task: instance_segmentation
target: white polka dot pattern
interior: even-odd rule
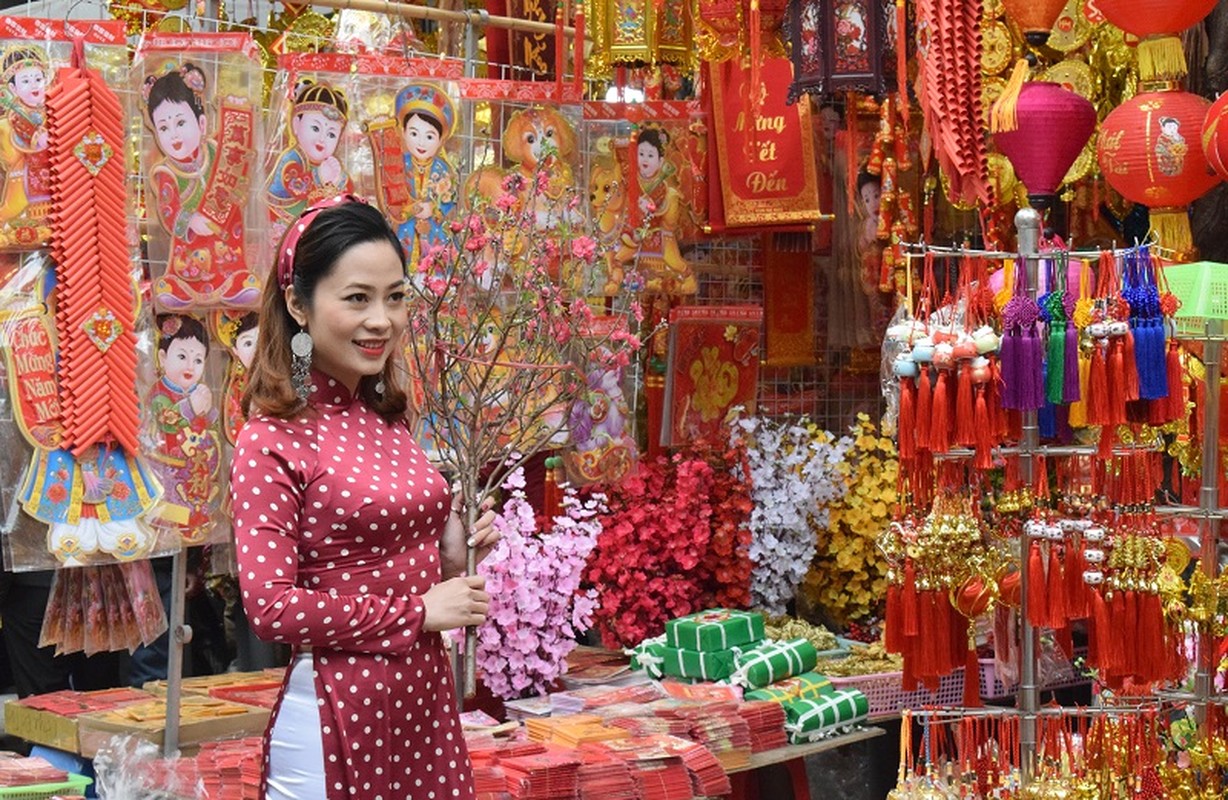
[[[451,672],[439,634],[422,632],[423,612],[420,596],[441,578],[439,540],[450,504],[448,487],[403,426],[391,426],[329,377],[317,373],[311,409],[292,421],[255,416],[244,427],[234,453],[231,482],[238,568],[244,606],[255,633],[268,640],[312,646],[320,706],[327,783],[339,798],[473,798],[471,772],[455,710]]]

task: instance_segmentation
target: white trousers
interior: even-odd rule
[[[303,652],[296,656],[290,667],[291,673],[269,740],[268,790],[265,800],[327,800],[320,716],[313,674],[313,662],[310,652]]]

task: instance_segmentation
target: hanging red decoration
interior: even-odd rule
[[[1225,93],[1212,105],[1206,116],[1202,131],[1202,145],[1209,164],[1222,179],[1228,180],[1228,93]]]
[[[1188,73],[1181,40],[1175,35],[1203,20],[1217,4],[1217,0],[1097,0],[1096,7],[1110,23],[1141,39],[1138,49],[1140,79],[1144,81],[1180,79]]]
[[[794,79],[789,89],[789,102],[794,103],[804,92],[828,98],[842,91],[855,90],[880,95],[887,89],[883,55],[888,32],[887,20],[882,0],[837,0],[833,3],[814,0],[789,0],[788,23]]]
[[[1209,166],[1199,135],[1211,103],[1186,91],[1140,93],[1114,109],[1102,123],[1098,144],[1098,160],[1103,174],[1111,186],[1127,199],[1146,206],[1151,210],[1152,231],[1164,246],[1183,252],[1191,249],[1192,241],[1186,207],[1220,181]]]
[[[1056,83],[1030,82],[1023,86],[1016,101],[1016,121],[1014,129],[1002,129],[994,131],[994,144],[1011,162],[1017,175],[1026,186],[1032,207],[1049,208],[1065,176],[1095,130],[1097,115],[1094,107],[1088,100]]]
[[[1058,17],[1067,4],[1067,0],[1001,0],[1007,16],[1021,28],[1027,40],[1037,46],[1045,44]]]

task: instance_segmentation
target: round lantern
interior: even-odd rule
[[[1043,82],[1029,82],[1022,87],[1015,103],[1016,126],[1013,130],[999,129],[993,135],[996,146],[1011,162],[1017,175],[1027,189],[1031,205],[1037,209],[1049,208],[1067,173],[1095,130],[1097,116],[1094,106],[1085,98],[1055,83]]]
[[[1114,25],[1139,38],[1139,74],[1142,81],[1178,79],[1188,74],[1181,42],[1175,35],[1203,20],[1217,4],[1218,0],[1097,0],[1096,6],[1106,19]]]
[[[1228,93],[1225,93],[1213,104],[1207,114],[1202,131],[1202,145],[1209,164],[1222,179],[1228,180]]]
[[[1211,171],[1204,153],[1200,135],[1210,102],[1187,92],[1149,92],[1137,95],[1114,109],[1102,123],[1097,147],[1100,168],[1108,183],[1126,199],[1145,205],[1150,209],[1152,230],[1164,245],[1179,251],[1188,250],[1192,243],[1186,206],[1212,188],[1220,179]]]
[[[1007,14],[1021,29],[1029,43],[1038,46],[1045,44],[1058,17],[1067,4],[1067,0],[1000,0]]]

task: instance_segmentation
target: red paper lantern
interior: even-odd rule
[[[1181,42],[1175,35],[1203,20],[1217,4],[1218,0],[1097,0],[1096,6],[1107,21],[1140,39],[1138,56],[1140,79],[1144,81],[1179,79],[1188,73]]]
[[[1018,24],[1029,42],[1037,46],[1045,44],[1058,17],[1067,4],[1067,0],[1002,0],[1002,4],[1011,20]]]
[[[1192,244],[1186,207],[1220,181],[1205,158],[1200,134],[1210,103],[1197,95],[1175,91],[1141,93],[1114,109],[1102,123],[1097,147],[1099,164],[1108,183],[1128,200],[1145,205],[1151,210],[1152,231],[1157,234],[1164,245],[1179,251],[1188,250]]]
[[[1016,101],[1017,128],[1013,130],[1000,130],[994,133],[994,141],[999,150],[1010,159],[1016,174],[1027,188],[1031,204],[1037,208],[1049,208],[1063,180],[1095,129],[1097,115],[1094,106],[1086,99],[1055,83],[1030,81],[1023,86]]]
[[[1225,93],[1213,104],[1207,114],[1202,131],[1202,145],[1209,164],[1222,179],[1228,180],[1228,93]]]

